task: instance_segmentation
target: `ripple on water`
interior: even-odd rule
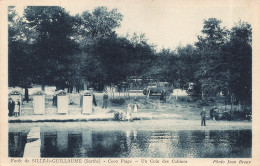
[[[227,130],[223,131],[211,130],[205,131],[197,130],[159,131],[124,130],[116,131],[95,131],[83,129],[82,128],[71,131],[67,130],[63,130],[47,132],[41,132],[41,156],[44,157],[150,157],[183,158],[251,158],[252,140],[252,135],[251,130]],[[9,132],[9,157],[22,157],[26,141],[27,133],[23,131],[19,131],[15,132]]]

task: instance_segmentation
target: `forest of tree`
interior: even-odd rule
[[[92,12],[86,11],[79,15],[72,16],[63,7],[41,6],[39,7],[25,7],[23,16],[18,15],[14,7],[9,7],[8,19],[9,23],[8,47],[9,51],[8,56],[9,86],[19,86],[25,88],[32,84],[49,85],[53,85],[62,89],[69,86],[81,87],[84,82],[88,81],[96,90],[103,90],[104,87],[114,85],[119,87],[128,83],[131,77],[147,80],[148,77],[154,80],[169,82],[176,88],[187,88],[188,83],[194,83],[195,87],[193,95],[201,95],[202,100],[216,97],[223,94],[231,104],[235,104],[251,105],[252,95],[252,32],[251,25],[242,21],[237,22],[230,30],[221,25],[221,20],[214,18],[209,18],[204,21],[203,28],[194,45],[190,44],[171,49],[162,49],[160,52],[156,51],[153,45],[148,43],[144,34],[139,35],[135,34],[123,37],[116,34],[115,29],[119,27],[124,16],[115,9],[109,10],[105,7],[97,7]]]

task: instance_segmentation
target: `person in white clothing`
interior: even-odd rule
[[[18,98],[17,101],[15,103],[15,107],[14,112],[16,117],[18,117],[20,110],[20,103]]]
[[[134,106],[134,117],[136,118],[137,117],[138,107],[136,103]]]
[[[127,121],[132,120],[132,112],[131,105],[129,103],[128,106],[127,110],[126,119],[129,120]]]

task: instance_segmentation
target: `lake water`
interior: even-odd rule
[[[153,131],[137,130],[126,130],[110,131],[85,129],[83,130],[63,130],[41,131],[41,157],[122,157],[127,158],[127,157],[176,158],[251,158],[252,140],[252,134],[251,130],[204,130],[187,130],[169,131],[157,130]],[[9,132],[9,157],[23,157],[23,154],[28,131],[20,130],[22,131]]]

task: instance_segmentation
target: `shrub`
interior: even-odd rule
[[[210,104],[205,100],[200,100],[198,104],[200,106],[210,106]]]
[[[134,100],[135,102],[140,100],[136,97],[135,99],[134,97]]]
[[[121,105],[125,103],[125,99],[123,98],[114,98],[116,99],[111,99],[111,103],[119,105]]]
[[[187,98],[182,96],[179,96],[178,99],[179,101],[183,102],[187,100]]]
[[[124,120],[124,113],[119,111],[114,111],[114,116],[115,120],[119,121]]]
[[[234,111],[236,112],[233,112],[231,116],[232,116],[232,120],[243,120],[244,118],[243,112],[238,111]]]
[[[232,114],[228,112],[224,112],[221,118],[221,120],[232,120]]]
[[[252,113],[250,109],[243,109],[242,111],[238,111],[226,112],[223,113],[223,116],[222,120],[253,120],[251,119],[252,117]]]
[[[119,112],[114,112],[114,116],[115,120],[119,121],[120,120],[119,117]]]

